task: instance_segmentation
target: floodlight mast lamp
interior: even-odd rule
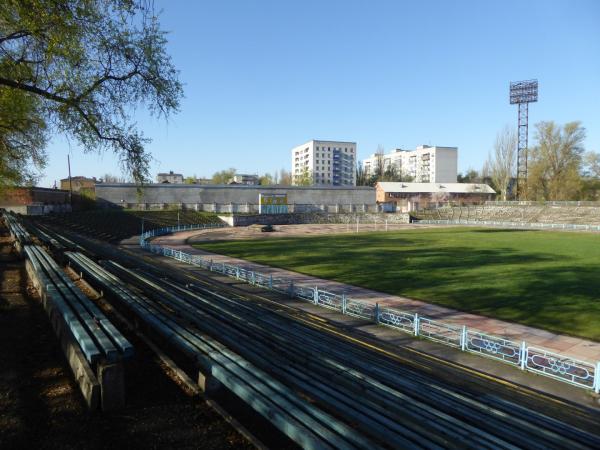
[[[525,199],[527,194],[526,181],[527,183],[528,135],[528,104],[531,102],[537,102],[538,98],[538,80],[525,80],[527,81],[510,82],[510,104],[518,104],[518,142],[517,165],[517,195],[519,199]]]

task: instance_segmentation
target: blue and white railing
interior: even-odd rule
[[[490,335],[475,329],[435,320],[416,314],[348,298],[345,294],[337,294],[321,289],[317,286],[298,285],[292,280],[252,271],[242,266],[215,262],[209,258],[188,254],[172,248],[151,244],[147,239],[181,231],[221,228],[225,225],[211,224],[209,225],[189,225],[162,228],[143,233],[140,237],[140,245],[146,250],[215,272],[235,278],[256,286],[286,294],[341,313],[364,319],[471,353],[498,360],[516,367],[599,393],[600,389],[600,362],[594,363],[584,361],[534,346],[530,346],[524,341],[519,342],[497,336]]]

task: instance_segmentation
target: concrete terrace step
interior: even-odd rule
[[[443,206],[439,208],[419,211],[415,215],[422,219],[445,220],[455,220],[459,218],[463,220],[488,221],[499,221],[533,223],[576,224],[600,225],[600,208],[591,206],[551,206],[545,205],[537,206],[533,205],[525,206],[503,206],[485,205],[483,206]]]

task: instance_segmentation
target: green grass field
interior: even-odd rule
[[[462,310],[558,332],[600,341],[600,234],[463,228],[444,228],[390,232],[328,235],[302,238],[286,238],[206,243],[197,245],[202,249],[384,292],[405,296]]]

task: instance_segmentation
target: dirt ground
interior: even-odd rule
[[[12,252],[7,231],[0,220],[0,449],[32,448],[59,449],[145,448],[200,448],[205,449],[250,448],[250,444],[242,437],[201,399],[188,397],[165,373],[148,348],[131,335],[127,335],[136,348],[136,356],[127,369],[127,408],[115,413],[92,413],[88,412],[59,346],[44,310],[27,280],[23,262]]]
[[[217,240],[271,239],[273,238],[306,236],[328,234],[351,233],[356,233],[357,229],[357,223],[349,224],[309,224],[287,225],[274,225],[275,232],[261,232],[261,225],[253,225],[246,227],[231,227],[200,232],[196,231],[189,234],[193,236],[188,240],[189,244]],[[428,225],[405,224],[388,224],[386,229],[386,223],[368,224],[364,224],[358,223],[358,232],[377,232],[394,231],[418,228],[422,229],[428,227]]]

